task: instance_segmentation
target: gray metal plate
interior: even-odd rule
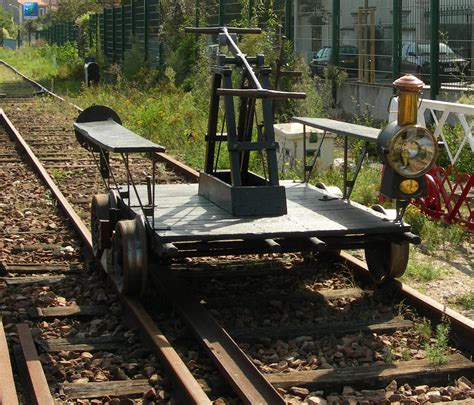
[[[333,133],[337,135],[341,135],[353,137],[369,141],[376,141],[381,131],[380,129],[353,124],[329,119],[321,118],[295,117],[291,121]]]
[[[253,217],[234,216],[198,194],[198,184],[156,185],[156,195],[155,222],[169,226],[170,230],[155,230],[161,242],[205,240],[252,239],[291,237],[338,236],[353,234],[378,234],[406,232],[410,229],[409,225],[390,222],[385,219],[383,215],[354,202],[349,202],[328,197],[326,192],[311,186],[290,181],[283,181],[279,183],[286,188],[288,214],[270,217],[253,216]],[[146,186],[137,185],[141,198],[147,198]],[[132,195],[132,206],[136,204],[136,197]],[[132,208],[138,212],[140,208]]]
[[[88,140],[91,144],[96,145],[103,149],[111,152],[122,153],[160,152],[164,152],[165,148],[146,139],[138,135],[119,124],[111,120],[99,121],[74,124],[75,129]]]

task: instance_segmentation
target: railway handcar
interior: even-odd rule
[[[304,98],[306,94],[270,90],[270,69],[265,64],[263,55],[249,56],[242,53],[237,44],[236,35],[259,32],[259,29],[223,28],[189,29],[196,33],[218,34],[220,47],[226,47],[227,52],[218,54],[216,64],[212,69],[212,85],[204,167],[196,184],[156,184],[156,154],[164,151],[163,147],[140,137],[123,127],[116,113],[105,106],[92,106],[80,114],[75,125],[76,136],[81,144],[96,155],[100,171],[109,188],[108,193],[93,196],[91,214],[94,252],[98,258],[109,258],[109,265],[120,291],[125,294],[139,294],[145,290],[151,262],[155,271],[159,271],[159,263],[186,257],[237,255],[253,253],[318,252],[326,250],[365,249],[369,270],[377,282],[402,275],[407,265],[410,243],[419,243],[419,238],[410,232],[410,226],[401,220],[410,198],[425,195],[424,175],[434,163],[437,143],[429,131],[416,125],[418,95],[423,83],[410,75],[395,82],[400,92],[400,110],[398,120],[381,131],[331,120],[300,117],[293,121],[343,135],[345,140],[344,188],[341,195],[322,184],[310,185],[308,179],[314,165],[304,161],[305,181],[280,181],[278,172],[272,103],[275,99]],[[390,219],[381,209],[370,209],[350,200],[350,195],[370,142],[377,142],[379,154],[385,166],[381,189],[383,194],[396,200],[396,216]],[[129,170],[128,157],[131,153],[151,154],[152,176],[140,184]],[[347,166],[348,140],[352,135],[364,140],[364,147],[351,180]],[[127,184],[118,184],[109,162],[109,153],[119,153],[128,172]],[[249,170],[251,153],[257,154],[262,164],[262,176]],[[226,148],[230,167],[224,170],[219,160]],[[240,88],[233,88],[235,73],[240,74]]]

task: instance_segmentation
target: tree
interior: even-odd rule
[[[324,25],[328,23],[328,19],[329,13],[325,6],[326,1],[320,0],[301,0],[300,5],[302,13],[307,15],[309,23],[314,26],[319,26]]]
[[[60,0],[58,6],[57,11],[53,14],[52,18],[54,23],[58,23],[72,21],[76,21],[77,18],[84,14],[88,12],[97,12],[101,10],[104,6],[106,2],[102,0]]]
[[[12,35],[14,31],[15,25],[13,21],[13,17],[11,13],[7,12],[3,7],[0,7],[0,28],[2,31],[5,30],[11,35]]]

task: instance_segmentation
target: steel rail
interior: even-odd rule
[[[5,333],[3,325],[2,318],[0,317],[0,388],[0,404],[5,404],[18,405],[18,400],[16,390],[10,359],[8,347]]]
[[[440,321],[444,319],[448,321],[452,330],[456,333],[456,337],[460,339],[463,345],[468,349],[473,350],[474,321],[468,318],[427,296],[421,293],[415,289],[400,281],[395,279],[389,281],[386,286],[393,291],[397,292],[422,314],[428,316],[431,320]],[[365,262],[354,257],[346,252],[340,252],[340,257],[345,260],[347,264],[363,277],[369,277],[369,271]]]
[[[79,234],[84,242],[89,252],[92,252],[92,244],[89,230],[82,221],[73,208],[59,189],[53,180],[17,129],[14,126],[3,110],[4,109],[0,109],[0,123],[4,128],[8,135],[13,138],[25,153],[28,160],[33,166],[37,173],[51,191]]]
[[[187,399],[187,403],[198,404],[211,404],[210,400],[165,336],[153,322],[143,306],[137,301],[118,294],[130,317],[134,320],[135,324],[151,344],[154,352],[160,359],[165,366],[172,378],[178,386],[177,392]],[[19,144],[24,151],[28,160],[46,184],[75,228],[78,232],[88,252],[92,254],[92,240],[90,232],[59,189],[21,135],[8,118],[3,110],[0,108],[0,123],[8,134]],[[111,284],[115,286],[112,280]],[[103,271],[107,270],[102,267]]]
[[[197,299],[181,283],[171,276],[167,275],[157,275],[166,271],[151,272],[155,285],[160,287],[167,298],[180,313],[185,321],[198,338],[210,357],[237,394],[244,404],[260,404],[285,405],[285,401],[278,392],[256,367],[227,332],[218,323]]]
[[[34,85],[40,88],[42,92],[46,93],[51,96],[61,101],[69,103],[69,104],[75,108],[80,110],[80,107],[77,106],[72,103],[67,101],[63,98],[56,94],[52,92],[45,87],[39,83],[28,77],[19,71],[14,67],[8,63],[0,59],[0,63],[7,67],[13,71],[25,80]]]
[[[35,402],[38,405],[54,405],[54,401],[50,391],[49,386],[44,373],[29,326],[26,324],[17,324],[17,331],[24,360],[28,379],[31,386],[31,390],[34,397]]]

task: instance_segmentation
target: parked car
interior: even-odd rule
[[[403,73],[413,73],[426,83],[429,82],[431,67],[431,44],[428,42],[410,42],[403,45],[401,59],[401,67]],[[439,73],[441,82],[456,81],[461,81],[468,72],[469,61],[457,54],[445,43],[440,43],[439,58]]]
[[[357,47],[348,45],[342,45],[339,49],[339,67],[343,69],[351,76],[357,75],[358,57],[358,51]],[[314,52],[313,58],[310,63],[310,67],[313,74],[320,76],[323,76],[324,72],[324,68],[330,64],[332,55],[332,46],[324,46],[315,53]]]

